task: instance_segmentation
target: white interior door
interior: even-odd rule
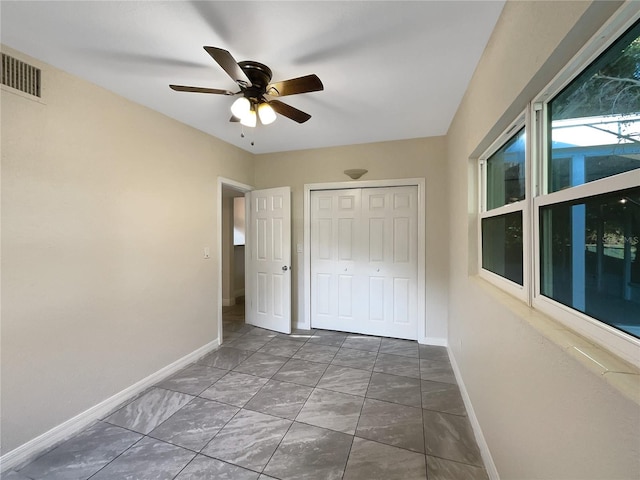
[[[291,194],[289,186],[263,190],[255,190],[245,194],[247,207],[247,230],[248,240],[246,250],[246,323],[256,326],[284,333],[291,334]]]
[[[417,274],[418,270],[417,187],[398,187],[319,191],[311,191],[311,327],[410,339],[417,339]]]

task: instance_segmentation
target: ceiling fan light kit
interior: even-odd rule
[[[323,90],[323,85],[319,78],[314,74],[283,81],[271,83],[272,72],[270,68],[263,64],[252,61],[237,62],[228,51],[216,47],[204,46],[205,50],[236,83],[241,91],[234,93],[228,90],[178,85],[170,85],[170,88],[176,91],[213,94],[234,96],[242,95],[231,104],[232,122],[240,121],[242,125],[249,127],[256,127],[258,117],[263,125],[274,123],[277,113],[302,124],[310,119],[310,115],[278,100],[268,97],[279,97]]]
[[[267,125],[273,123],[276,119],[276,114],[272,107],[268,103],[264,102],[258,106],[258,115],[262,124]]]
[[[254,128],[257,124],[257,116],[255,111],[252,107],[247,113],[240,118],[240,123],[245,126]]]
[[[251,104],[249,100],[245,97],[240,97],[235,100],[231,107],[231,111],[234,116],[241,119],[250,112],[251,108]]]

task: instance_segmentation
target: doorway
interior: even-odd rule
[[[245,311],[245,237],[246,227],[244,197],[245,193],[252,190],[251,186],[220,177],[218,181],[218,209],[219,253],[218,312],[218,338],[221,345],[226,337],[230,337],[244,329]]]
[[[219,345],[224,342],[223,321],[223,308],[236,306],[235,317],[242,315],[245,324],[289,334],[291,330],[291,187],[281,187],[257,190],[250,186],[219,177],[218,182],[218,224],[219,237],[218,330]],[[232,199],[241,197],[245,197],[245,242],[244,255],[245,267],[237,276],[244,273],[243,288],[232,275],[235,251],[233,253],[233,220]],[[246,296],[245,304],[238,304],[237,299]],[[246,293],[236,295],[237,290]]]

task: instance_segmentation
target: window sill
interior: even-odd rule
[[[565,352],[628,398],[640,406],[640,369],[618,357],[599,345],[581,336],[557,321],[541,312],[530,307],[520,300],[510,295],[479,276],[471,277],[477,284],[498,301],[529,324],[547,339],[562,348]]]

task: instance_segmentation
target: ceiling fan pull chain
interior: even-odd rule
[[[241,125],[241,133],[240,137],[243,138],[245,138],[244,127],[245,126]],[[250,145],[253,146],[254,146],[254,140],[250,140]]]

